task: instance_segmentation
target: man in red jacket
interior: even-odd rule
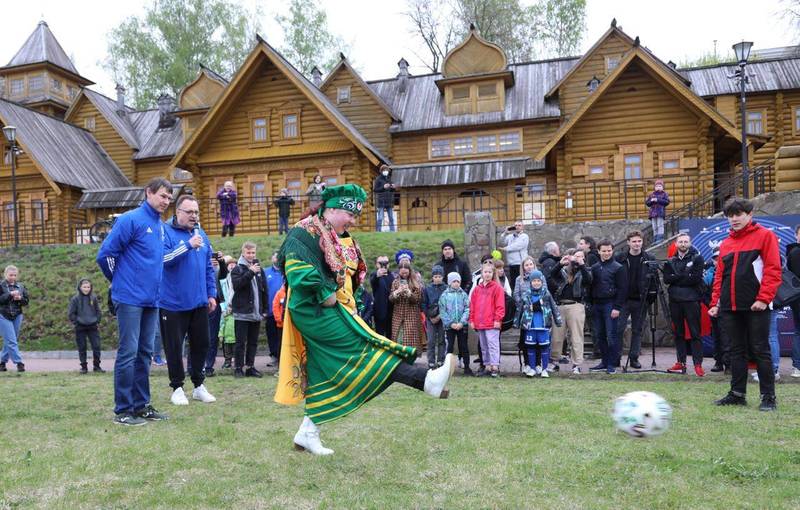
[[[731,340],[731,389],[725,397],[716,401],[715,405],[746,405],[747,364],[749,352],[756,359],[761,397],[760,411],[771,411],[776,409],[774,378],[768,341],[770,320],[770,311],[768,307],[781,283],[781,264],[777,237],[769,230],[752,221],[753,204],[746,199],[733,198],[726,203],[723,211],[731,227],[729,237],[722,242],[714,279],[712,296],[708,313],[712,317],[720,316],[721,324]]]

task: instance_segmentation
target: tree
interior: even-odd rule
[[[556,57],[569,56],[577,54],[581,40],[586,29],[586,0],[546,0],[536,6],[537,13],[536,15],[538,32],[542,42],[544,53]]]
[[[457,38],[456,24],[444,9],[434,10],[429,0],[408,0],[409,9],[405,14],[410,20],[413,27],[411,31],[421,37],[429,52],[429,60],[417,55],[430,70],[435,73],[439,71],[439,65],[444,57],[455,45]]]
[[[131,16],[111,31],[108,37],[108,55],[103,67],[110,70],[115,80],[127,88],[136,108],[146,108],[152,106],[159,95],[166,92],[174,96],[195,77],[201,63],[222,74],[230,76],[237,70],[251,49],[257,29],[257,13],[251,13],[228,0],[155,0],[142,17]]]
[[[328,29],[326,12],[318,6],[316,0],[291,0],[288,16],[278,15],[274,17],[283,30],[285,43],[280,49],[284,56],[302,73],[308,74],[315,65],[324,70],[329,70],[338,62],[340,53],[347,53],[348,47],[341,38],[332,34]]]
[[[457,0],[454,4],[456,16],[460,24],[459,28],[458,41],[466,37],[470,23],[474,24],[483,38],[503,48],[510,62],[519,62],[534,58],[537,35],[536,7],[524,7],[519,0]]]

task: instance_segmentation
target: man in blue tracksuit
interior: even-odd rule
[[[184,194],[178,200],[175,207],[176,215],[165,224],[164,249],[164,271],[160,296],[160,328],[167,361],[170,385],[173,390],[170,401],[175,405],[187,405],[188,401],[183,390],[185,375],[183,360],[183,338],[188,339],[190,361],[189,366],[191,380],[194,385],[192,398],[208,404],[217,400],[204,386],[205,375],[204,371],[205,361],[209,347],[209,314],[215,310],[217,305],[216,273],[211,263],[213,251],[209,240],[199,224],[199,207],[196,197]]]
[[[266,282],[267,292],[266,315],[265,326],[268,342],[268,346],[271,360],[268,364],[268,366],[272,365],[277,366],[280,358],[280,351],[281,341],[280,332],[273,314],[272,302],[284,283],[283,275],[278,266],[278,253],[277,251],[272,254],[272,263],[269,268],[263,269],[264,277]]]
[[[96,260],[103,273],[112,284],[111,297],[116,307],[119,336],[119,345],[114,369],[115,423],[126,425],[143,425],[148,421],[163,420],[167,417],[157,412],[150,404],[149,374],[155,331],[158,319],[159,288],[162,277],[164,232],[160,216],[168,208],[172,196],[170,183],[166,179],[158,178],[150,181],[145,188],[145,201],[137,208],[118,217],[111,231],[100,247]]]

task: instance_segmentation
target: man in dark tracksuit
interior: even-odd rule
[[[746,405],[747,366],[749,354],[756,359],[761,397],[760,411],[771,411],[776,409],[774,376],[768,339],[771,313],[768,307],[782,281],[780,256],[777,237],[771,231],[752,221],[753,204],[747,200],[735,198],[728,201],[723,210],[731,227],[729,237],[722,242],[714,280],[709,315],[714,316],[720,315],[722,324],[731,341],[731,389],[727,395],[714,403],[718,405]]]
[[[677,361],[667,372],[686,374],[686,360],[687,354],[685,336],[685,331],[688,324],[694,368],[697,377],[704,377],[704,371],[702,367],[703,355],[701,339],[701,309],[704,260],[697,250],[691,246],[691,237],[684,232],[676,238],[677,254],[663,266],[664,283],[669,286],[668,291],[670,302],[670,314],[675,335],[675,343],[677,355]]]
[[[210,242],[198,223],[199,207],[196,198],[190,195],[182,195],[176,203],[175,216],[165,225],[164,250],[164,267],[162,284],[160,290],[160,328],[167,361],[170,385],[173,390],[171,401],[174,405],[187,405],[188,401],[183,390],[185,374],[183,362],[183,340],[188,337],[191,380],[195,387],[192,394],[193,399],[208,403],[216,400],[204,386],[204,368],[209,345],[209,316],[216,308],[217,285],[216,274],[211,263],[212,249]]]
[[[382,255],[376,258],[377,267],[376,271],[370,274],[370,281],[373,297],[373,313],[375,325],[375,331],[382,336],[389,338],[391,335],[391,324],[392,320],[391,307],[389,296],[394,278],[393,274],[388,270],[389,262],[388,256]]]
[[[598,245],[600,261],[591,267],[592,277],[593,323],[593,341],[597,342],[602,356],[601,363],[591,368],[590,371],[604,371],[610,374],[616,374],[616,365],[620,357],[620,340],[618,336],[618,320],[627,298],[628,283],[626,272],[621,264],[613,259],[613,244],[607,240],[603,240]]]
[[[638,360],[640,353],[644,322],[645,310],[648,305],[647,301],[651,290],[654,291],[654,280],[650,277],[654,269],[648,263],[656,259],[643,250],[643,235],[638,231],[632,231],[627,235],[628,251],[619,254],[616,258],[626,272],[628,279],[628,288],[626,304],[620,312],[618,337],[621,345],[629,316],[631,320],[631,337],[629,353],[629,365],[635,369],[640,369],[641,365]]]

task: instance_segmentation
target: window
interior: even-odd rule
[[[626,154],[624,157],[624,178],[627,180],[641,179],[642,161],[642,154]]]
[[[752,134],[756,135],[765,134],[765,113],[762,111],[747,111],[746,114],[747,124],[746,129],[748,134]]]
[[[482,84],[478,86],[478,97],[480,98],[497,97],[496,83],[491,83],[489,84]]]
[[[456,155],[473,154],[473,142],[472,137],[464,137],[462,138],[457,138],[453,140],[453,153]]]
[[[662,169],[667,170],[671,170],[680,169],[680,160],[676,159],[669,159],[671,160],[666,160],[662,162]]]
[[[297,200],[301,197],[303,197],[306,190],[304,186],[303,171],[301,170],[284,171],[284,176],[285,182],[284,186],[287,190],[289,195],[290,196]]]
[[[257,204],[261,204],[266,203],[266,186],[264,181],[253,181],[250,185],[250,192],[252,203]]]
[[[477,137],[478,153],[486,153],[497,152],[498,150],[497,135],[483,135]]]
[[[32,199],[30,203],[31,207],[31,217],[32,223],[37,224],[43,224],[46,220],[46,202],[42,199]]]
[[[671,175],[678,175],[682,174],[683,166],[683,159],[684,151],[669,151],[667,152],[659,152],[658,154],[660,175],[664,176]]]
[[[351,86],[347,86],[337,87],[337,104],[347,103],[351,103]]]
[[[574,177],[579,177],[583,176],[588,180],[597,180],[604,179],[608,174],[608,157],[595,157],[593,158],[584,158],[582,165],[576,165],[572,167]]]
[[[610,55],[605,57],[605,61],[606,73],[607,74],[611,73],[619,64],[621,60],[621,55]]]
[[[282,116],[282,137],[285,139],[298,138],[298,118],[297,114],[286,114]]]
[[[321,168],[317,171],[321,177],[322,181],[328,187],[342,184],[344,183],[340,181],[341,177],[341,167],[332,167],[330,168]]]
[[[451,155],[450,139],[436,139],[431,141],[431,158],[446,157]]]
[[[2,146],[2,151],[3,155],[2,164],[5,166],[11,166],[11,163],[12,155],[10,146],[4,146],[6,145]]]
[[[0,97],[3,97],[5,94],[5,83],[6,81],[5,77],[0,77]]]
[[[796,106],[793,110],[793,132],[794,136],[800,135],[800,106]],[[0,91],[2,91],[2,87],[0,87]]]
[[[257,114],[250,119],[251,125],[251,144],[263,144],[268,142],[268,132],[269,126],[268,117]]]
[[[77,96],[78,92],[78,88],[71,86],[67,86],[68,94],[69,99],[73,99]]]
[[[62,89],[62,83],[60,80],[56,79],[52,79],[51,84],[51,89],[54,91],[59,91],[59,93]]]
[[[591,165],[588,167],[588,171],[589,175],[600,175],[604,174],[605,170],[605,165],[600,165],[594,164],[596,165]]]
[[[44,83],[42,75],[31,75],[28,79],[28,84],[30,92],[43,90],[44,86]]]
[[[483,133],[469,136],[461,135],[456,137],[442,138],[433,138],[429,139],[430,149],[430,159],[458,156],[493,154],[505,152],[518,152],[522,150],[522,130],[517,130],[489,133]]]
[[[502,80],[498,80],[467,84],[455,84],[445,86],[445,115],[458,115],[500,111],[504,109],[505,89]]]
[[[96,127],[96,120],[95,116],[87,116],[84,120],[84,128],[90,131],[94,131]]]
[[[20,95],[24,93],[24,79],[12,79],[10,83],[10,91],[11,95]]]
[[[2,223],[6,225],[12,225],[14,222],[14,204],[10,202],[6,202],[3,206]]]
[[[460,86],[458,87],[453,87],[453,101],[466,100],[470,100],[470,86]]]
[[[499,135],[500,143],[500,152],[515,151],[521,150],[521,146],[520,141],[521,131],[513,131],[511,132],[503,133]]]

